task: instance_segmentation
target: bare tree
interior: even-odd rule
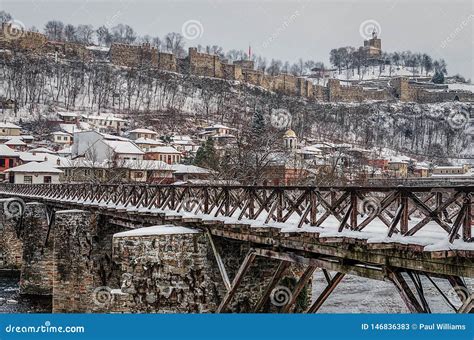
[[[93,35],[94,34],[94,30],[92,25],[78,25],[77,30],[77,36],[78,40],[80,43],[88,45],[92,43]]]
[[[1,12],[0,10],[0,23],[4,23],[12,20],[13,19],[10,13],[8,13],[2,10]]]
[[[156,48],[159,51],[161,51],[162,45],[163,44],[160,38],[158,37],[153,37],[151,42],[152,46]]]
[[[212,46],[208,45],[206,47],[206,53],[216,55],[221,57],[225,57],[224,56],[223,48],[221,46],[213,45]]]
[[[74,25],[68,24],[64,27],[64,37],[67,42],[76,42],[77,40],[77,35],[76,33],[77,31]]]
[[[270,63],[270,65],[267,70],[269,74],[273,76],[277,75],[281,72],[282,62],[279,60],[272,59]]]
[[[52,20],[47,22],[44,28],[44,32],[46,36],[47,36],[49,40],[60,41],[62,41],[64,36],[64,24],[60,21],[56,20]]]
[[[103,45],[108,46],[111,44],[112,40],[112,36],[109,30],[106,26],[100,26],[96,31],[97,38],[99,45]]]
[[[172,32],[168,33],[165,37],[166,50],[176,55],[177,57],[182,58],[185,54],[184,46],[185,46],[184,38],[180,33]]]
[[[132,27],[123,24],[119,24],[112,28],[112,32],[113,42],[123,43],[127,44],[131,44],[136,41],[137,36]]]

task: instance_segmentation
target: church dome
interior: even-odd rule
[[[284,135],[285,138],[295,138],[297,137],[295,132],[291,129],[290,129],[286,131]]]

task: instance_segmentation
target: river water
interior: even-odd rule
[[[19,295],[19,276],[9,276],[0,276],[0,313],[51,313],[51,298],[32,297]]]
[[[394,286],[389,282],[376,281],[355,276],[346,275],[339,285],[321,308],[319,313],[409,313]],[[0,313],[51,313],[51,298],[26,297],[19,295],[19,277],[0,277]],[[452,313],[453,311],[427,279],[422,279],[426,297],[434,313]],[[323,290],[327,283],[321,272],[316,272],[313,279],[313,299]],[[435,280],[443,290],[448,292],[448,297],[454,305],[459,306],[460,302],[455,293],[449,289],[449,285],[443,280]],[[474,281],[469,281],[471,292],[474,287]]]

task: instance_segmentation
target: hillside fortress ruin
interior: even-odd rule
[[[338,79],[328,79],[326,86],[315,84],[311,78],[300,77],[284,73],[276,75],[270,75],[256,69],[253,60],[241,60],[229,62],[216,55],[200,52],[194,47],[189,47],[188,56],[184,58],[177,58],[174,54],[162,52],[153,47],[148,43],[137,45],[132,45],[113,43],[109,49],[68,42],[49,41],[43,33],[18,30],[7,23],[3,23],[0,33],[0,59],[10,59],[16,52],[42,56],[49,56],[66,60],[78,60],[89,63],[105,61],[117,66],[131,68],[147,68],[165,72],[170,72],[242,82],[268,90],[290,96],[297,96],[311,100],[330,102],[360,102],[368,100],[386,101],[395,100],[406,102],[429,103],[452,101],[470,102],[474,101],[474,93],[462,90],[450,90],[447,85],[440,85],[413,80],[406,77],[393,77],[378,81],[355,82],[347,85]],[[369,58],[378,58],[381,54],[381,39],[374,33],[371,38],[364,41],[363,49]]]

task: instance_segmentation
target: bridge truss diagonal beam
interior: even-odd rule
[[[218,308],[216,312],[221,314],[226,308],[235,294],[244,276],[248,270],[255,259],[256,255],[252,249],[250,249],[243,261],[232,283],[231,288],[225,295]]]

